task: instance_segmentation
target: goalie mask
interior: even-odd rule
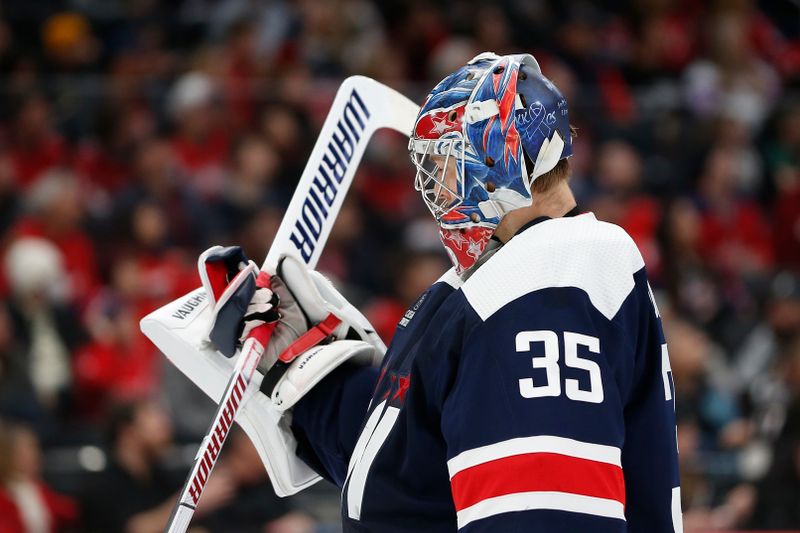
[[[415,186],[440,226],[440,237],[458,274],[473,266],[483,252],[503,216],[510,211],[532,205],[530,186],[536,178],[553,169],[559,161],[573,154],[566,101],[556,87],[543,75],[534,57],[527,54],[500,56],[484,52],[439,83],[427,97],[417,118],[409,144],[411,158],[416,168]]]

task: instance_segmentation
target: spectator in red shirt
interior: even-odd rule
[[[134,205],[129,228],[128,247],[116,254],[110,269],[110,284],[97,294],[88,307],[84,318],[93,340],[77,352],[73,365],[76,387],[76,400],[81,414],[88,419],[100,419],[105,413],[105,408],[115,401],[141,398],[153,393],[159,385],[160,379],[158,351],[138,330],[138,321],[148,313],[197,287],[200,282],[193,264],[181,248],[170,246],[169,225],[166,210],[156,202],[144,200]]]
[[[26,199],[29,210],[29,214],[21,219],[12,230],[12,238],[29,237],[43,238],[53,243],[62,253],[69,293],[73,302],[82,307],[89,300],[100,284],[94,246],[89,236],[82,228],[84,213],[84,207],[78,182],[72,174],[66,171],[53,171],[42,177],[39,181],[29,192]]]
[[[56,533],[60,531],[74,530],[78,517],[78,510],[75,502],[70,498],[53,491],[41,478],[41,451],[37,437],[27,426],[2,422],[0,426],[0,530],[4,533]]]
[[[395,220],[399,217],[405,218],[414,214],[418,207],[416,191],[407,185],[412,182],[413,177],[407,163],[407,148],[402,139],[390,133],[379,134],[373,138],[365,161],[359,171],[360,178],[354,182],[367,207],[386,220]]]
[[[200,285],[194,262],[181,247],[171,246],[168,218],[165,208],[155,202],[143,201],[135,206],[132,216],[130,231],[131,241],[133,245],[131,257],[121,257],[120,264],[125,265],[128,259],[132,260],[131,270],[126,270],[131,277],[126,282],[122,276],[123,270],[116,270],[114,277],[114,286],[126,291],[125,296],[136,303],[136,315],[137,319]]]
[[[774,242],[777,262],[782,266],[800,273],[800,169],[796,167],[784,167],[779,173],[779,194],[775,204],[773,225],[774,231]]]
[[[184,248],[175,244],[175,235],[168,210],[170,206],[145,198],[138,201],[132,206],[127,227],[124,232],[125,244],[119,247],[110,268],[111,276],[110,290],[118,294],[131,308],[137,320],[146,314],[193,289],[200,283],[193,260]]]
[[[752,201],[738,195],[735,171],[736,153],[731,150],[719,147],[712,150],[706,161],[704,172],[700,179],[699,188],[702,211],[701,240],[701,250],[705,261],[719,272],[729,275],[763,274],[773,265],[774,257],[768,224],[758,206]]]
[[[800,108],[796,105],[788,105],[778,113],[778,123],[774,137],[768,139],[765,145],[765,158],[772,176],[776,192],[772,211],[773,215],[773,238],[778,266],[790,268],[800,273]]]
[[[23,97],[17,107],[17,113],[11,131],[11,139],[9,153],[17,185],[21,189],[26,189],[33,185],[46,171],[65,163],[67,152],[64,141],[55,129],[52,123],[53,114],[50,105],[43,95],[34,92]]]
[[[110,289],[98,295],[93,301],[86,313],[86,324],[93,340],[77,351],[73,361],[73,373],[75,384],[75,401],[77,409],[84,419],[99,421],[106,415],[108,406],[122,401],[145,397],[154,392],[158,381],[160,360],[156,349],[138,330],[139,317],[134,302],[127,299],[118,291]],[[123,275],[116,271],[115,278],[120,279]]]
[[[148,139],[155,133],[156,125],[154,113],[145,106],[129,102],[114,105],[103,118],[103,128],[96,139],[87,139],[76,147],[73,167],[82,180],[91,188],[91,192],[103,199],[123,189],[130,182],[132,170],[132,157],[138,144]]]
[[[200,72],[191,72],[180,78],[172,88],[169,98],[169,110],[176,126],[176,130],[172,140],[172,146],[181,169],[194,189],[206,197],[213,198],[218,195],[223,185],[224,167],[228,157],[229,137],[220,119],[217,101],[218,89],[210,76]]]
[[[251,19],[244,18],[237,21],[229,28],[223,58],[223,84],[229,115],[229,122],[236,132],[240,132],[253,125],[255,121],[255,99],[258,89],[257,83],[259,71],[256,46],[258,37],[255,24]]]
[[[589,207],[593,210],[599,219],[617,224],[624,228],[631,236],[641,251],[648,269],[653,272],[659,268],[660,262],[656,233],[661,214],[658,202],[651,196],[642,191],[642,166],[640,157],[630,144],[621,140],[612,140],[603,144],[598,151],[596,163],[596,183],[602,195],[596,197]]]

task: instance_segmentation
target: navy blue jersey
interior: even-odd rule
[[[640,253],[624,230],[586,214],[570,218],[547,219],[523,229],[463,282],[451,271],[426,291],[403,317],[380,369],[341,368],[312,391],[294,409],[293,428],[300,444],[298,453],[322,475],[342,487],[342,513],[345,531],[481,531],[657,533],[682,531],[672,382],[665,340]]]

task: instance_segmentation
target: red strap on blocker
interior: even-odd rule
[[[287,363],[291,362],[298,356],[323,341],[333,333],[333,330],[341,324],[341,319],[331,313],[322,321],[310,329],[291,344],[279,355],[278,360]]]

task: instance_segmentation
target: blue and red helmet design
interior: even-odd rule
[[[457,132],[462,133],[462,123],[464,107],[484,74],[497,58],[496,54],[486,53],[475,57],[468,63],[445,78],[433,88],[422,105],[414,129],[412,136],[423,139],[437,139],[446,133]],[[451,113],[454,109],[457,115],[457,121]]]
[[[467,102],[486,71],[493,63],[496,56],[492,54],[481,54],[437,84],[426,98],[417,117],[411,139],[436,140],[454,136],[463,137],[463,124],[464,112]]]
[[[441,238],[457,270],[461,272],[472,266],[482,253],[503,216],[509,211],[530,205],[532,201],[530,187],[533,180],[552,169],[560,160],[572,155],[567,103],[556,87],[542,74],[536,59],[526,54],[502,56],[484,53],[437,84],[422,106],[409,144],[417,171],[417,185],[440,226]]]

